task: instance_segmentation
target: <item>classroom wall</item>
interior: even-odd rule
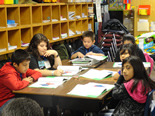
[[[131,5],[135,6],[135,13],[134,18],[135,16],[134,21],[134,36],[136,36],[140,34],[149,32],[152,30],[145,32],[141,31],[137,31],[137,23],[139,20],[140,19],[147,19],[149,22],[150,25],[151,21],[155,21],[155,0],[132,0],[131,3]],[[151,5],[151,8],[150,15],[146,16],[139,16],[138,13],[138,6],[140,5]]]

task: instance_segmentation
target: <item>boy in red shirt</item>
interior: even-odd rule
[[[0,114],[2,110],[13,98],[14,98],[15,94],[11,92],[14,90],[18,90],[22,89],[26,87],[31,83],[34,81],[35,81],[40,77],[43,75],[40,72],[29,69],[30,57],[30,55],[25,51],[21,49],[19,49],[12,53],[11,62],[6,63],[0,70]]]

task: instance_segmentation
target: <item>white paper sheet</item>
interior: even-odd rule
[[[79,75],[86,78],[95,79],[101,80],[102,79],[108,76],[109,75],[110,75],[112,74],[105,70],[101,70],[91,69],[82,75]]]

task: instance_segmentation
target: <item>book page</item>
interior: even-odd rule
[[[122,67],[122,62],[115,62],[113,65],[113,67]]]
[[[79,75],[86,78],[87,78],[100,80],[112,74],[108,72],[110,71],[102,70],[91,69],[82,75]]]
[[[89,83],[82,85],[83,84],[78,84],[68,93],[67,94],[77,95],[91,97],[96,97],[102,94],[102,92],[106,91],[107,90],[111,89],[115,86],[113,85],[107,84],[103,84],[99,83],[89,82]]]
[[[122,62],[115,62],[113,65],[113,67],[122,67]],[[150,62],[143,62],[144,67],[150,67],[151,66]]]
[[[62,84],[67,80],[71,79],[71,77],[51,77],[53,78],[49,77],[40,77],[37,82],[34,83],[29,86],[30,87],[34,87],[39,88],[37,87],[42,88],[55,88]]]
[[[80,71],[81,71],[82,68],[79,66],[58,66],[57,70],[58,69],[62,69],[64,72],[63,76],[66,75],[70,75],[71,76],[76,74]]]
[[[87,58],[87,57],[90,58],[101,61],[102,60],[106,59],[108,57],[106,56],[101,56],[89,55],[84,56]]]
[[[100,95],[105,89],[105,87],[93,86],[81,85],[80,84],[76,85],[69,93],[66,94],[78,95],[83,96],[95,96],[96,97]]]

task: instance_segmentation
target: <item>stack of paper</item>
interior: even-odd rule
[[[53,37],[53,40],[55,40],[59,39],[59,37]]]
[[[76,31],[76,34],[81,34],[81,31]]]
[[[61,38],[66,38],[67,37],[67,33],[61,33]]]
[[[78,15],[74,17],[76,17],[76,19],[80,19],[81,17],[82,16]]]
[[[89,83],[84,85],[80,84],[76,85],[69,93],[66,94],[78,95],[80,96],[93,97],[97,97],[102,94],[102,93],[111,89],[115,86],[113,85],[108,84],[104,84],[91,82]]]
[[[72,60],[71,61],[74,66],[76,65],[79,66],[90,66],[100,62],[101,61],[106,59],[108,57],[106,56],[96,56],[92,55],[88,55],[83,58],[76,58]]]
[[[94,12],[93,7],[88,7],[88,17],[94,17]]]
[[[111,75],[111,72],[110,72],[106,70],[101,70],[91,69],[82,75],[79,75],[86,78],[88,78],[96,80],[100,80]]]
[[[69,30],[69,36],[72,36],[76,34],[70,29]]]
[[[80,70],[81,72],[82,67],[78,66],[58,66],[57,70],[58,69],[62,69],[64,72],[63,76],[67,76],[65,75],[70,76],[77,74]]]
[[[75,11],[69,11],[68,13],[70,21],[71,20],[73,20],[74,19]]]
[[[38,80],[38,81],[28,87],[33,87],[46,88],[55,88],[62,84],[63,84],[63,82],[70,79],[72,77],[49,77],[51,78],[44,77],[40,77]]]

